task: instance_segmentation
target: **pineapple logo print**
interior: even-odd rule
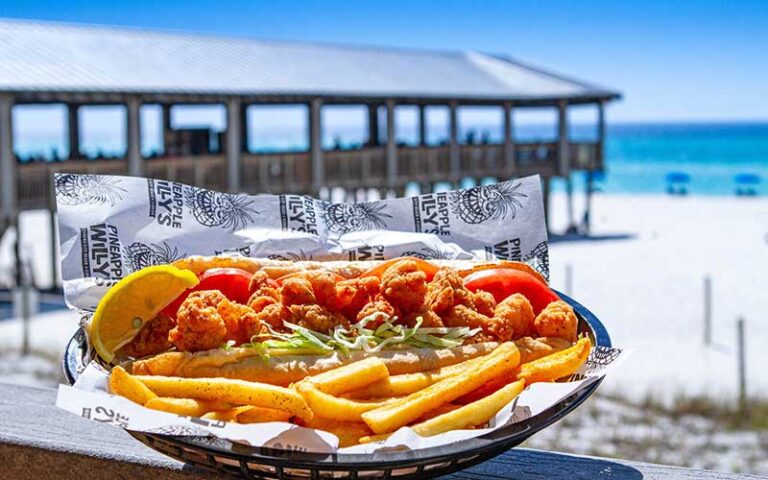
[[[522,207],[522,202],[518,199],[528,197],[523,193],[518,191],[522,183],[503,182],[498,184],[475,187],[450,193],[450,203],[459,218],[469,224],[478,224],[491,219],[504,219],[510,214],[514,219],[518,208]]]
[[[146,244],[139,242],[135,242],[125,248],[124,255],[126,263],[132,271],[137,271],[149,266],[165,264],[169,264],[186,256],[186,254],[179,252],[178,248],[172,247],[165,242],[157,244]]]
[[[286,252],[282,254],[272,254],[267,257],[272,260],[291,261],[295,262],[300,261],[313,260],[313,256],[311,254],[307,255],[307,253],[300,249],[298,253],[292,252]]]
[[[418,258],[424,260],[434,260],[453,259],[454,257],[453,253],[448,250],[441,250],[437,248],[428,247],[424,247],[416,251],[408,251],[404,252],[399,256],[404,257],[413,257]]]
[[[530,252],[523,258],[523,262],[527,263],[543,275],[547,279],[549,279],[549,269],[548,246],[547,242],[545,241],[540,243]]]
[[[64,205],[99,204],[106,204],[113,206],[124,197],[126,190],[120,186],[120,180],[116,178],[105,176],[85,174],[56,174],[55,179],[55,190],[58,203]]]
[[[340,235],[355,231],[362,231],[380,229],[384,229],[387,227],[385,219],[387,218],[391,219],[393,216],[384,212],[385,207],[385,203],[369,202],[363,202],[361,203],[342,203],[326,205],[322,215],[329,231]]]
[[[253,201],[243,194],[238,195],[225,193],[194,187],[190,187],[186,194],[186,202],[196,220],[202,225],[209,227],[220,227],[234,231],[243,227],[249,223],[253,222],[253,216],[260,213],[251,207]]]

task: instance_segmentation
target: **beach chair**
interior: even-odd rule
[[[760,178],[757,174],[747,173],[741,173],[734,176],[735,190],[737,196],[754,196],[758,195],[757,188],[760,182]]]
[[[666,176],[667,189],[666,190],[669,195],[688,195],[688,185],[691,180],[691,176],[684,172],[669,172]]]

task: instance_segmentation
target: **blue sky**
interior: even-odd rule
[[[133,26],[269,38],[444,49],[468,49],[506,53],[622,90],[626,99],[612,108],[611,118],[618,120],[768,119],[768,2],[764,1],[596,1],[398,1],[203,1],[197,0],[175,1],[120,0],[98,1],[3,0],[0,4],[0,16]]]
[[[97,1],[3,0],[0,4],[0,16],[6,17],[131,26],[248,37],[457,50],[473,50],[508,54],[571,75],[623,91],[625,98],[609,108],[609,121],[744,120],[768,120],[768,1],[747,0],[740,2],[710,1],[514,1],[323,1],[173,1],[123,0]],[[219,114],[211,113],[214,123]]]

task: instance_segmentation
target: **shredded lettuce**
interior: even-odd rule
[[[279,332],[267,325],[268,333],[254,336],[248,346],[263,349],[276,349],[299,350],[303,352],[329,353],[333,351],[340,351],[346,353],[350,351],[361,350],[372,353],[378,352],[386,348],[424,347],[433,348],[449,348],[462,345],[465,340],[477,334],[480,330],[463,327],[421,328],[423,317],[417,317],[415,325],[410,327],[395,323],[397,319],[382,312],[377,312],[366,317],[347,328],[337,325],[329,336],[286,321],[284,324],[290,332]],[[371,328],[370,324],[378,324],[376,328]]]

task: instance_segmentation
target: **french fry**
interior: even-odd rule
[[[202,418],[229,421],[245,424],[254,423],[261,423],[277,421],[287,422],[292,415],[288,412],[271,408],[257,407],[248,405],[236,407],[220,411],[212,411],[205,414]]]
[[[383,441],[390,437],[393,433],[385,433],[387,434],[369,435],[363,436],[358,439],[358,443],[362,444]]]
[[[296,385],[299,390],[312,386],[321,392],[333,395],[338,395],[345,392],[358,389],[375,382],[388,378],[389,374],[386,365],[381,359],[371,357],[307,378]]]
[[[232,408],[231,404],[225,402],[213,401],[207,401],[188,398],[156,397],[147,401],[144,406],[148,408],[184,416],[201,417],[208,412],[216,410],[226,410]]]
[[[361,418],[376,434],[391,432],[415,420],[426,413],[467,393],[500,376],[518,366],[520,357],[517,347],[511,342],[504,342],[491,353],[458,375],[452,376],[390,404],[362,413]]]
[[[314,417],[312,421],[305,423],[306,427],[325,431],[335,434],[339,439],[339,446],[344,447],[358,444],[361,437],[372,435],[372,433],[368,426],[361,422],[345,422],[319,417]]]
[[[141,405],[145,405],[148,401],[157,397],[157,395],[141,382],[126,372],[127,371],[118,365],[112,369],[109,379],[108,384],[110,392],[124,397],[132,401]]]
[[[586,362],[591,350],[591,342],[588,337],[584,337],[571,347],[522,365],[517,378],[526,380],[526,384],[541,382],[547,382],[554,381],[572,374],[577,370]]]
[[[402,396],[410,394],[425,388],[444,379],[459,373],[484,357],[480,357],[471,359],[461,363],[452,365],[429,371],[404,374],[390,376],[357,390],[350,392],[350,396],[354,398],[372,398]]]
[[[462,405],[453,403],[446,403],[433,410],[428,412],[417,419],[416,419],[414,423],[418,424],[440,415],[447,413],[462,407]]]
[[[379,408],[397,400],[398,399],[391,399],[372,401],[360,401],[337,397],[320,391],[310,385],[303,388],[301,392],[311,409],[318,416],[339,421],[360,422],[362,413]]]
[[[291,413],[286,411],[269,408],[251,406],[250,410],[245,410],[238,414],[236,418],[237,422],[243,424],[258,423],[273,422],[277,421],[286,422],[292,417]]]
[[[527,363],[532,361],[571,347],[572,343],[568,340],[554,337],[541,337],[537,338],[527,337],[523,337],[515,340],[516,345],[520,351],[521,357],[521,364]]]
[[[482,424],[488,421],[502,408],[518,396],[525,386],[525,380],[519,380],[505,386],[488,396],[459,408],[417,424],[412,427],[415,433],[422,436],[431,436],[451,430],[462,429]]]
[[[135,376],[141,382],[158,395],[170,397],[225,401],[238,405],[250,405],[287,411],[304,420],[312,419],[313,414],[303,397],[294,390],[267,384],[222,378],[193,378],[150,376]]]

